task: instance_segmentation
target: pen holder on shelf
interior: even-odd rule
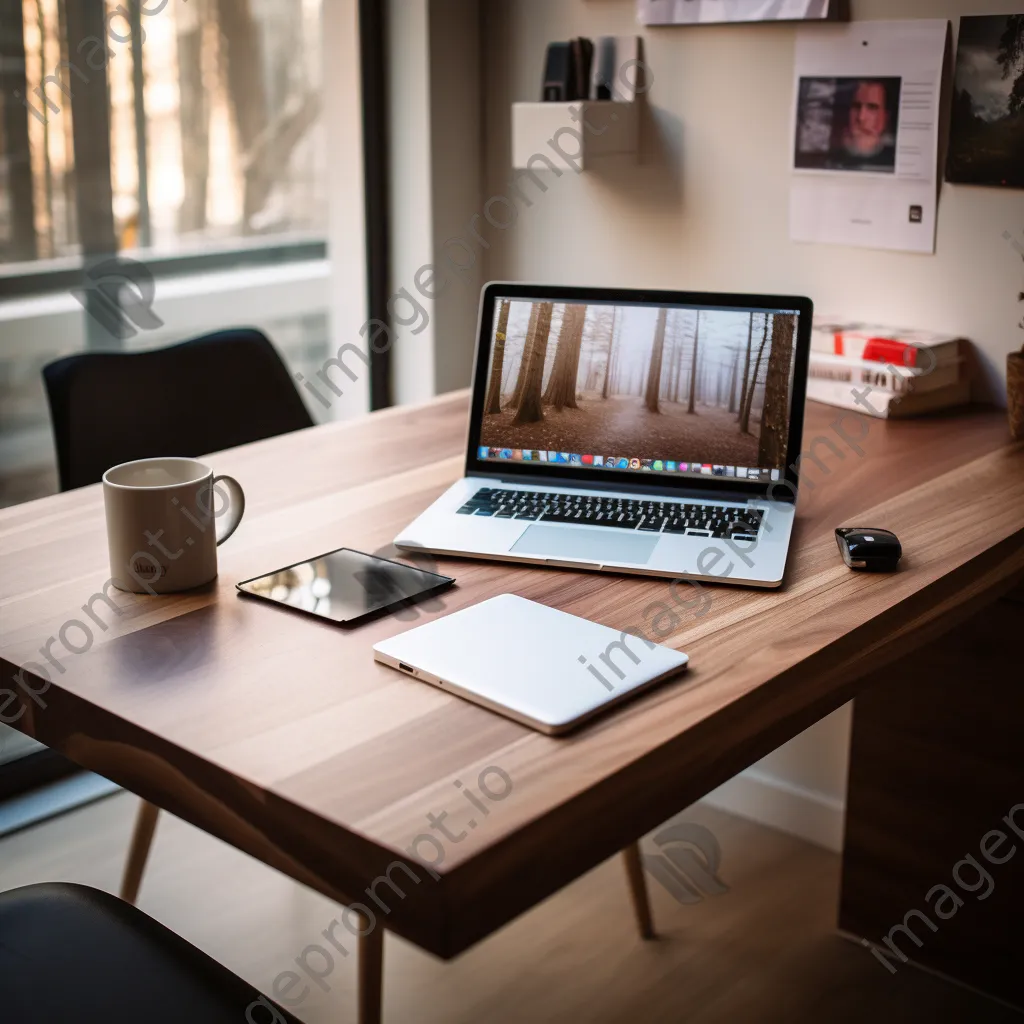
[[[546,169],[560,177],[564,170],[557,160],[577,173],[591,169],[598,161],[614,156],[636,164],[639,150],[640,100],[649,87],[642,56],[642,43],[639,36],[603,37],[593,41],[582,38],[549,44],[545,61],[541,102],[515,102],[512,106],[512,168],[528,171],[536,187],[548,191],[536,172]]]
[[[1014,440],[1024,440],[1024,348],[1019,352],[1009,353],[1007,361],[1007,381],[1008,413],[1011,435]]]

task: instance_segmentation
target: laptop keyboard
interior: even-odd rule
[[[529,520],[577,525],[605,526],[646,532],[684,534],[754,541],[761,523],[762,511],[753,508],[643,499],[630,499],[578,494],[481,488],[458,510],[458,514]]]

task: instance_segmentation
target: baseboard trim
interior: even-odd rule
[[[793,835],[829,850],[841,852],[843,844],[845,801],[793,784],[751,768],[709,793],[703,800],[710,805],[748,819]]]

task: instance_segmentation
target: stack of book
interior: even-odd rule
[[[807,396],[810,400],[866,413],[882,418],[904,418],[942,410],[965,404],[970,401],[970,382],[963,357],[964,340],[958,337],[917,330],[906,330],[816,317],[812,337]]]

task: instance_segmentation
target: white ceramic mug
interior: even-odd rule
[[[152,458],[125,463],[107,470],[102,477],[112,583],[119,589],[136,593],[167,593],[190,589],[211,582],[217,575],[217,547],[233,533],[242,518],[245,502],[242,488],[231,476],[214,476],[211,468],[194,458]]]

